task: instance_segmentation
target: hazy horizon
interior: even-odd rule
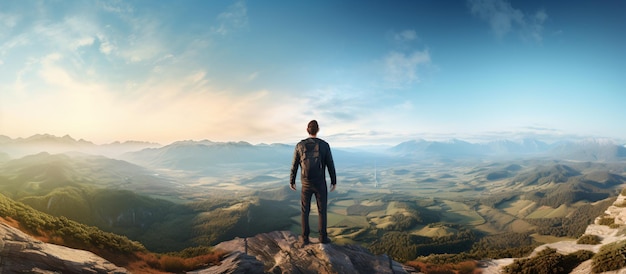
[[[336,146],[369,145],[392,145],[414,139],[445,140],[449,139],[474,140],[518,138],[524,136],[540,138],[607,138],[626,141],[626,113],[623,109],[626,63],[624,27],[626,2],[609,0],[600,4],[584,1],[552,2],[536,1],[471,0],[467,1],[397,1],[392,4],[376,1],[343,2],[217,1],[158,2],[126,1],[0,2],[0,135],[23,139],[36,134],[66,135],[100,144],[129,140],[153,142],[164,145],[183,140],[242,141],[253,143],[294,143],[306,136],[305,125],[311,118],[320,121],[320,136]]]
[[[602,144],[626,145],[625,141],[613,138],[588,136],[555,136],[543,135],[529,136],[521,135],[517,136],[509,135],[486,135],[482,136],[475,136],[472,138],[457,138],[453,136],[445,139],[441,136],[429,136],[433,138],[425,136],[415,136],[395,143],[382,143],[378,142],[366,143],[353,143],[355,142],[340,143],[332,146],[338,148],[365,148],[369,147],[374,148],[389,148],[409,142],[417,141],[447,143],[453,142],[458,140],[472,144],[484,144],[501,141],[508,141],[520,143],[530,140],[542,142],[549,144],[555,144],[561,142],[576,142],[580,143],[591,142]],[[130,139],[116,140],[106,143],[99,143],[88,139],[72,136],[68,134],[61,136],[45,133],[40,133],[29,136],[20,136],[14,137],[0,134],[0,137],[7,137],[13,141],[26,140],[38,137],[48,137],[57,139],[70,138],[76,142],[87,142],[97,146],[102,146],[129,143],[140,143],[156,145],[158,147],[162,147],[181,142],[203,142],[207,141],[217,143],[233,143],[244,142],[253,145],[270,145],[274,144],[285,145],[294,145],[301,139],[292,140],[284,142],[260,142],[256,143],[245,140],[214,140],[206,138],[202,139],[181,139],[166,143],[162,143],[145,140]],[[332,139],[332,135],[330,138],[319,138],[326,139]],[[4,144],[0,141],[0,145]]]

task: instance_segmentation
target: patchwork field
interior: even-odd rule
[[[354,166],[344,166],[338,176],[337,190],[329,194],[328,217],[328,230],[330,235],[337,240],[343,242],[358,243],[362,240],[368,241],[381,234],[399,227],[400,215],[410,218],[418,218],[412,210],[406,207],[407,201],[437,215],[438,223],[461,225],[489,234],[508,232],[523,233],[537,228],[525,220],[545,218],[564,217],[587,203],[583,201],[557,207],[539,206],[536,201],[521,198],[517,194],[497,202],[493,205],[478,203],[476,201],[510,193],[525,193],[529,191],[547,191],[556,187],[556,183],[548,181],[543,184],[527,184],[521,179],[515,179],[511,176],[534,170],[535,165],[520,165],[518,170],[511,172],[499,172],[499,165],[475,163],[463,163],[456,166],[448,164],[409,164],[402,165],[370,167]],[[279,198],[287,198],[295,212],[299,212],[299,184],[296,193],[290,190],[272,191],[270,189],[286,189],[288,180],[288,167],[259,169],[243,174],[232,174],[226,182],[217,177],[202,176],[194,186],[203,189],[204,193],[228,193],[243,196],[262,190],[268,190]],[[416,223],[406,230],[411,234],[435,238],[453,235],[458,232],[448,226]],[[312,233],[317,233],[317,209],[313,198],[310,221]],[[291,229],[300,234],[300,216],[291,217]],[[535,236],[536,241],[547,242],[550,238]],[[491,174],[509,174],[501,178]]]

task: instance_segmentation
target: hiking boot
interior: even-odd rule
[[[332,242],[330,238],[326,237],[320,237],[320,243],[324,244],[328,244]]]
[[[310,242],[308,237],[306,237],[302,236],[300,242],[300,247],[303,247],[309,244]]]

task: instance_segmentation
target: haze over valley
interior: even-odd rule
[[[376,253],[388,253],[401,262],[432,254],[470,252],[484,237],[523,235],[524,242],[511,242],[509,248],[521,249],[565,238],[578,238],[587,226],[626,185],[626,149],[624,145],[602,139],[548,143],[529,139],[518,141],[501,140],[485,143],[473,143],[457,140],[443,142],[420,140],[406,142],[372,152],[358,147],[333,149],[338,175],[338,189],[329,196],[329,232],[337,244],[356,244],[365,246]],[[299,194],[288,189],[288,179],[294,145],[282,144],[252,144],[245,142],[182,141],[164,145],[140,142],[99,145],[65,136],[39,135],[29,138],[3,138],[0,147],[2,152],[0,185],[3,195],[49,214],[61,216],[139,241],[150,250],[161,252],[177,251],[199,245],[210,246],[226,240],[279,230],[289,230],[299,234]],[[390,246],[398,245],[396,237],[413,237],[393,251]],[[314,209],[311,222],[317,222]]]

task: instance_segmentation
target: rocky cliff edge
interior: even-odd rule
[[[350,245],[322,244],[313,239],[310,244],[301,247],[297,235],[289,231],[276,231],[268,233],[261,234],[245,239],[236,239],[218,244],[215,248],[230,251],[230,255],[220,265],[189,273],[201,274],[218,273],[326,273],[328,274],[337,273],[408,273],[404,266],[385,255],[375,256],[362,246]]]
[[[129,273],[126,269],[119,267],[104,259],[90,252],[42,242],[4,223],[0,223],[0,273],[33,273],[37,274],[60,273],[82,273],[105,274],[118,274]]]

